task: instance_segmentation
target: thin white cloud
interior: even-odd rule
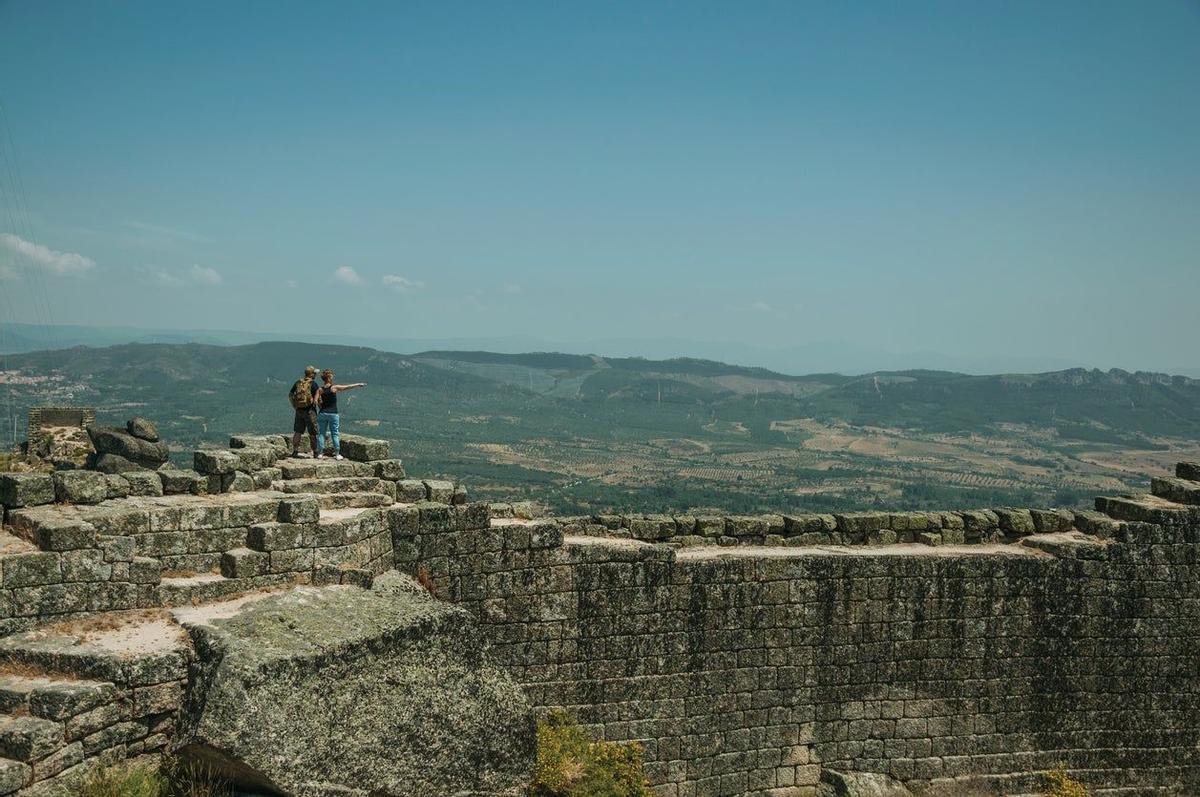
[[[333,276],[336,280],[349,285],[358,286],[363,284],[363,280],[356,270],[349,266],[343,265],[334,270]]]
[[[194,232],[166,226],[137,221],[131,221],[124,224],[128,227],[143,232],[152,234],[159,237],[197,243],[201,243],[211,241],[208,237]]]
[[[515,295],[522,294],[524,290],[522,285],[514,283],[509,283],[502,286],[502,293],[509,295]]]
[[[290,289],[294,289],[298,288],[298,284],[296,280],[289,279],[285,281],[285,286]]]
[[[193,265],[190,270],[189,275],[193,282],[200,285],[214,286],[219,285],[223,282],[222,276],[214,268],[197,265]]]
[[[185,270],[158,268],[148,268],[143,270],[159,285],[166,287],[219,286],[224,282],[221,274],[213,268],[199,265],[194,265]]]
[[[424,287],[424,282],[417,280],[412,280],[402,276],[393,274],[388,274],[383,276],[382,281],[385,286],[389,286],[399,292],[407,292],[420,289]]]
[[[61,252],[27,240],[10,233],[0,233],[0,245],[17,255],[24,257],[35,266],[54,274],[62,276],[82,274],[90,270],[96,265],[93,260],[81,254]]]

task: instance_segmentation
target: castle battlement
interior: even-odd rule
[[[833,773],[878,772],[921,794],[1020,793],[1037,790],[1037,773],[1060,764],[1104,794],[1200,792],[1200,670],[1200,466],[1182,463],[1173,477],[1155,477],[1146,495],[1098,498],[1095,512],[1006,508],[937,512],[866,512],[783,516],[659,515],[534,518],[522,507],[470,503],[461,484],[410,478],[381,441],[342,442],[350,461],[284,459],[286,438],[237,436],[229,449],[197,451],[193,469],[0,475],[6,527],[0,546],[0,662],[38,668],[43,681],[14,686],[38,743],[0,745],[0,779],[21,795],[67,780],[97,762],[201,744],[249,767],[264,766],[236,735],[204,734],[190,707],[222,681],[204,673],[224,618],[237,618],[248,598],[300,589],[377,590],[398,571],[425,585],[419,616],[435,604],[458,612],[414,626],[433,638],[469,621],[474,641],[453,648],[478,653],[520,689],[522,711],[570,710],[599,738],[642,742],[651,784],[662,797],[812,795]],[[95,619],[164,609],[156,645],[110,661],[81,636]],[[55,676],[87,680],[92,698],[50,705],[37,689],[67,689]],[[318,592],[268,604],[284,619],[324,601]],[[356,662],[387,645],[368,636],[354,643]],[[344,665],[344,655],[325,652],[305,672]],[[285,789],[294,775],[276,761],[270,783]],[[180,607],[198,607],[207,619],[183,621]],[[349,682],[325,679],[323,689],[351,688]],[[409,794],[391,780],[384,793]]]

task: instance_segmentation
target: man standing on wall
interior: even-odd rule
[[[289,400],[295,410],[292,444],[292,457],[301,457],[299,447],[302,434],[307,431],[313,458],[318,455],[317,440],[317,426],[316,395],[319,388],[315,378],[317,371],[316,366],[307,366],[303,377],[295,382],[289,392]]]

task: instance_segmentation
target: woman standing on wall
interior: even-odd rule
[[[339,414],[337,401],[338,393],[344,391],[367,386],[365,382],[340,385],[335,384],[333,371],[327,368],[322,371],[321,376],[323,384],[317,394],[318,412],[317,458],[324,458],[325,435],[328,431],[332,438],[332,444],[335,460],[341,460],[339,430]]]

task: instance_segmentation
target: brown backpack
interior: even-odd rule
[[[312,377],[305,377],[295,383],[289,394],[289,400],[295,410],[300,411],[312,408],[314,400],[311,388],[313,381]]]

